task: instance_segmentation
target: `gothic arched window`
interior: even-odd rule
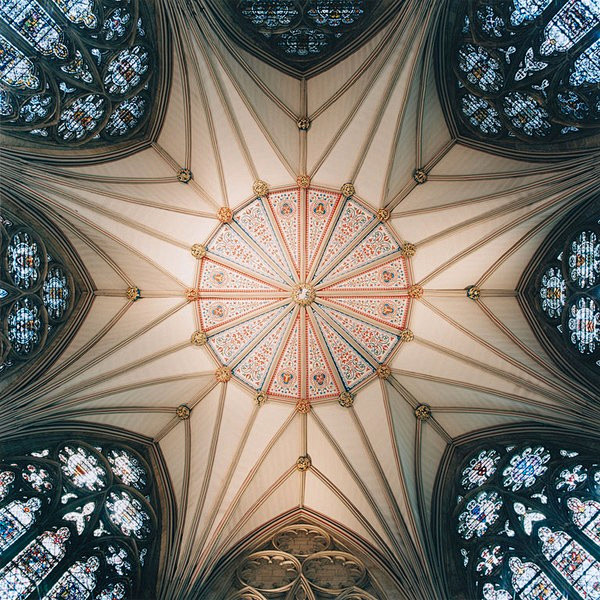
[[[143,579],[145,585],[152,580],[157,556],[160,525],[151,505],[155,503],[151,472],[142,456],[132,449],[110,443],[97,446],[78,440],[47,443],[22,455],[0,457],[0,597],[6,600],[23,600],[34,597],[46,600],[131,600],[137,597]]]
[[[597,34],[600,21],[600,2],[588,0],[470,0],[452,7],[446,30],[446,55],[450,57],[452,68],[446,70],[446,78],[454,113],[470,135],[487,142],[520,142],[546,144],[597,133],[600,129],[600,41]]]
[[[145,123],[150,113],[156,78],[152,76],[155,59],[155,43],[149,4],[138,0],[5,0],[0,5],[0,122],[4,131],[38,141],[72,145],[81,144],[98,145],[113,141],[120,141],[135,134]]]
[[[534,328],[546,337],[546,346],[553,356],[557,357],[562,365],[577,376],[588,381],[600,383],[600,212],[587,210],[583,207],[580,211],[580,216],[559,225],[546,242],[528,270],[530,274],[522,295],[535,319]]]
[[[76,289],[70,272],[59,256],[49,254],[41,237],[34,229],[7,212],[0,213],[0,321],[2,325],[0,332],[0,379],[14,367],[31,359],[42,351],[66,322],[75,303]]]
[[[398,10],[399,0],[207,0],[206,7],[229,34],[254,54],[297,76],[317,72],[329,65],[333,59],[347,54],[367,39]]]
[[[451,554],[448,558],[450,572],[456,573],[452,582],[454,597],[482,600],[563,600],[579,598],[586,600],[600,597],[600,458],[597,453],[563,444],[532,441],[516,443],[487,443],[473,447],[457,465],[451,494],[445,497],[454,507],[447,524]]]

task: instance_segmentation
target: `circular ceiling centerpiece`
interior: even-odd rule
[[[222,224],[207,243],[200,270],[198,307],[201,326],[208,339],[207,346],[219,364],[228,367],[237,380],[253,389],[281,399],[314,401],[337,398],[344,392],[353,391],[375,377],[379,366],[388,362],[401,340],[401,333],[405,329],[410,305],[408,259],[402,254],[402,244],[389,224],[378,218],[376,211],[359,199],[323,189],[295,187],[253,198],[233,213],[231,221]]]

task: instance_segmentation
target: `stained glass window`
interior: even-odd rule
[[[519,443],[507,445],[493,444],[468,452],[457,466],[455,486],[449,492],[457,501],[451,518],[454,530],[454,562],[466,570],[467,580],[457,583],[456,597],[472,600],[539,600],[600,599],[600,508],[594,478],[600,467],[600,457],[596,454],[561,446],[553,442],[543,444]]]
[[[14,366],[30,359],[43,350],[49,343],[67,320],[74,304],[76,292],[73,279],[68,269],[55,257],[49,257],[46,246],[36,231],[5,211],[0,215],[0,320],[2,324],[0,331],[0,377],[9,373]]]
[[[207,3],[206,10],[212,12],[218,23],[244,47],[248,48],[253,54],[297,75],[312,73],[328,68],[326,64],[333,59],[348,54],[360,44],[371,38],[375,30],[387,23],[392,15],[396,14],[403,0],[224,0]]]
[[[581,364],[593,377],[600,375],[600,215],[586,213],[580,223],[569,228],[567,233],[558,236],[538,268],[535,280],[529,285],[534,286],[535,301],[533,305],[540,318],[540,324],[554,340],[555,347],[568,356],[571,365]]]
[[[52,437],[45,445],[21,456],[0,455],[0,484],[4,486],[0,492],[0,597],[4,600],[25,600],[36,590],[36,597],[45,600],[122,600],[150,596],[149,587],[142,592],[140,586],[153,577],[152,570],[155,566],[158,526],[157,518],[151,505],[155,496],[149,476],[150,472],[144,459],[133,449],[104,444],[100,447],[81,441],[54,441]]]
[[[147,120],[156,80],[152,73],[155,62],[151,4],[137,0],[116,3],[112,0],[6,0],[0,4],[0,122],[4,131],[44,142],[97,145],[110,140],[123,139],[136,133]]]
[[[468,129],[484,140],[546,144],[550,142],[597,133],[600,127],[600,43],[596,37],[600,20],[600,4],[595,0],[470,0],[460,4],[461,10],[451,16],[447,34],[449,59],[453,67],[447,74],[448,85],[453,88],[455,111]]]

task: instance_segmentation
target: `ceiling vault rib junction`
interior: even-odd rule
[[[294,169],[276,143],[262,120],[256,112],[234,78],[230,76],[230,81],[238,93],[240,98],[251,115],[277,156],[292,178],[293,179],[295,174]],[[205,30],[200,23],[200,29],[204,35],[218,61],[220,66],[227,74],[231,76],[231,72],[226,62],[214,43],[211,39],[213,32]],[[254,180],[258,180],[259,176],[247,146],[244,143],[243,148],[245,156],[247,153],[247,160]],[[242,137],[240,132],[240,139]],[[207,61],[211,59],[207,58]]]
[[[375,113],[363,145],[358,153],[356,162],[353,166],[348,181],[355,181],[358,177],[372,143],[375,138],[375,133],[380,126],[382,119],[391,99],[394,88],[397,85],[401,70],[406,67],[405,63],[408,59],[411,50],[413,50],[412,43],[406,44],[406,52],[402,54],[395,66],[391,77],[380,104]],[[412,32],[414,37],[409,38],[409,42],[413,42],[416,38],[416,44],[415,57],[412,62],[410,68],[411,77],[415,72],[425,44],[426,30],[422,29],[417,38],[417,31]],[[424,18],[426,24],[431,18],[433,10],[431,6],[429,6]],[[408,90],[404,93],[402,105],[399,113],[403,112],[408,94]],[[422,15],[414,15],[415,22],[416,24],[417,17]],[[427,7],[426,3],[422,6]]]

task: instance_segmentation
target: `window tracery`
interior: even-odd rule
[[[112,140],[120,140],[135,134],[148,119],[156,78],[152,73],[156,58],[149,3],[136,0],[101,0],[8,0],[0,5],[0,122],[5,132],[48,143],[100,145]]]
[[[600,376],[600,215],[596,214],[590,217],[588,213],[557,236],[537,266],[529,288],[534,292],[533,306],[540,326],[548,335],[555,348],[564,354],[572,365],[577,365],[593,377]]]
[[[522,142],[544,144],[598,133],[600,125],[600,93],[597,85],[600,80],[600,41],[596,39],[600,19],[600,4],[594,0],[498,0],[470,0],[462,4],[456,15],[452,13],[448,40],[452,69],[447,74],[448,88],[453,96],[454,111],[470,133],[487,142]]]
[[[291,55],[298,57],[320,54],[337,39],[341,38],[354,22],[360,22],[366,10],[370,9],[374,3],[370,0],[312,0],[306,3],[289,0],[282,2],[270,0],[243,0],[240,4],[241,14],[277,49]]]
[[[156,558],[159,531],[159,523],[152,507],[154,495],[149,469],[143,458],[131,449],[109,444],[103,447],[90,445],[80,440],[49,443],[33,452],[17,456],[0,455],[0,597],[6,600],[26,600],[35,590],[43,600],[73,599],[122,600],[136,598],[142,581],[152,577],[150,569]]]
[[[396,13],[401,3],[395,0],[208,0],[203,5],[214,17],[225,32],[254,55],[297,77],[308,76],[327,69],[332,63],[347,55],[368,39]]]
[[[515,445],[502,445],[491,443],[467,453],[456,472],[453,496],[455,507],[451,517],[454,545],[452,560],[467,569],[467,584],[461,583],[464,597],[485,600],[525,600],[581,598],[586,600],[600,597],[600,504],[597,500],[600,489],[600,462],[597,455],[586,450],[546,443],[521,442]]]
[[[281,528],[273,534],[268,542],[262,545],[260,550],[251,553],[240,561],[236,570],[235,584],[226,596],[227,600],[263,600],[267,598],[286,600],[290,598],[312,600],[326,597],[338,600],[376,600],[384,598],[362,561],[351,553],[321,528],[310,524],[301,523]]]
[[[48,254],[46,246],[36,231],[13,216],[5,212],[0,218],[0,321],[2,325],[0,332],[0,378],[5,375],[15,366],[31,359],[44,349],[68,319],[76,299],[76,290],[70,271],[59,259]]]

